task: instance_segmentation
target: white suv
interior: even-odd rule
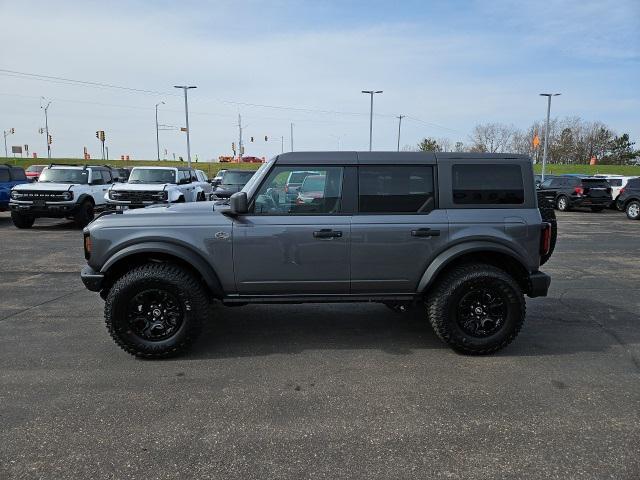
[[[10,203],[11,215],[14,225],[19,228],[28,228],[32,227],[36,218],[69,218],[74,220],[78,226],[84,227],[94,218],[95,212],[105,208],[104,194],[113,182],[111,168],[104,166],[96,166],[56,165],[52,164],[43,169],[37,182],[19,185],[12,189]]]
[[[184,167],[134,167],[131,172],[127,183],[115,183],[105,194],[105,200],[110,208],[137,208],[160,203],[171,203],[201,201],[206,199],[204,189],[198,180],[194,170]]]
[[[622,189],[625,187],[629,180],[637,177],[611,174],[598,174],[593,177],[601,178],[605,179],[610,185],[612,190],[612,202],[611,206],[615,208],[617,199],[620,194]]]

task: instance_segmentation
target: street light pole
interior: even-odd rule
[[[562,94],[558,93],[553,94],[549,93],[543,93],[539,96],[544,96],[548,97],[548,101],[546,121],[545,134],[543,153],[543,159],[542,170],[541,181],[544,182],[548,147],[549,127],[550,118],[551,98],[554,96],[558,96]]]
[[[44,109],[45,117],[45,137],[47,148],[47,154],[49,161],[51,158],[51,148],[49,140],[48,121],[48,109],[51,103],[51,101],[47,102],[46,106],[42,107],[42,103],[43,99],[46,103],[47,99],[44,98],[46,97],[41,97],[41,106],[40,104],[41,109]]]
[[[157,153],[157,160],[160,161],[160,156],[159,139],[159,135],[158,114],[158,106],[162,104],[163,106],[166,102],[162,101],[156,104],[155,105],[155,119],[156,133]]]
[[[293,129],[294,125],[292,122],[290,125],[290,143],[292,153],[294,149],[293,134]]]
[[[369,134],[370,132],[369,139],[369,151],[372,151],[372,130],[373,108],[373,98],[374,94],[383,93],[382,91],[378,91],[368,90],[367,91],[363,90],[362,93],[369,94],[370,96],[370,129]]]
[[[399,119],[398,130],[397,150],[399,153],[400,149],[400,142],[401,130],[401,126],[402,118],[406,117],[404,116],[406,115],[399,115],[397,118]]]
[[[186,129],[187,149],[188,167],[191,168],[190,142],[189,120],[188,111],[188,102],[187,93],[189,89],[194,89],[198,87],[194,86],[173,86],[176,88],[183,89],[184,93],[185,107]]]

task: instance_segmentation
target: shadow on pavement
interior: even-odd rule
[[[404,314],[394,313],[382,305],[372,304],[336,304],[330,305],[259,305],[240,307],[215,306],[211,321],[206,324],[201,338],[186,358],[224,358],[299,353],[309,350],[372,349],[395,355],[409,355],[421,349],[449,349],[435,335],[427,321],[424,309],[420,306]],[[530,305],[529,313],[522,330],[513,343],[495,355],[509,357],[560,355],[570,355],[580,352],[602,352],[618,346],[626,350],[632,362],[639,368],[640,362],[627,347],[640,344],[640,332],[632,338],[620,336],[615,329],[635,319],[635,314],[623,308],[587,299],[574,299],[547,298]]]

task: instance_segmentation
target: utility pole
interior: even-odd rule
[[[183,89],[184,93],[185,107],[186,131],[187,147],[188,167],[191,168],[190,140],[189,122],[188,109],[188,98],[187,93],[189,89],[193,89],[198,88],[195,86],[174,86],[174,88],[178,88]]]
[[[284,151],[284,136],[281,136],[281,153],[285,152]]]
[[[562,94],[558,93],[553,94],[549,93],[543,93],[539,96],[544,96],[548,97],[548,101],[546,121],[545,134],[543,154],[543,159],[542,170],[541,181],[544,182],[548,147],[549,127],[550,118],[551,98],[554,96],[558,96]]]
[[[399,153],[400,149],[400,145],[401,131],[401,126],[402,118],[406,117],[404,116],[406,115],[399,115],[397,118],[399,119],[398,130],[397,150]]]
[[[160,161],[160,156],[159,139],[159,135],[158,114],[158,106],[160,105],[164,105],[165,103],[166,102],[162,101],[156,104],[155,105],[155,119],[156,133],[157,153],[157,160]]]
[[[51,159],[51,149],[49,137],[48,122],[48,109],[51,103],[51,101],[47,101],[46,97],[41,97],[41,101],[40,108],[44,109],[45,117],[45,135],[47,147],[47,153],[48,159]],[[46,107],[42,105],[43,101],[46,102]]]
[[[290,125],[290,140],[291,152],[295,151],[294,150],[293,130],[294,125],[292,122]]]
[[[369,134],[370,132],[369,139],[369,151],[372,151],[372,130],[373,108],[373,98],[374,94],[383,93],[382,91],[378,91],[368,90],[367,91],[363,90],[362,93],[369,94],[370,96],[370,129]]]
[[[3,131],[4,140],[5,156],[8,160],[8,155],[7,140],[7,136],[15,133],[15,128],[10,128],[9,130]]]
[[[238,117],[239,138],[238,145],[238,159],[240,163],[242,160],[243,153],[242,134],[242,130],[243,128],[241,119],[241,115],[239,112]]]

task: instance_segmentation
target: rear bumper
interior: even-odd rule
[[[584,196],[582,197],[571,197],[571,204],[578,207],[582,206],[586,207],[591,206],[605,206],[605,207],[610,205],[612,201],[611,197],[592,197]]]
[[[529,274],[529,289],[528,296],[532,298],[538,297],[542,297],[547,296],[549,287],[551,282],[551,277],[543,272],[537,271]]]
[[[102,285],[104,281],[104,274],[95,271],[87,264],[81,271],[80,275],[83,283],[87,289],[91,291],[98,292],[102,289]]]

